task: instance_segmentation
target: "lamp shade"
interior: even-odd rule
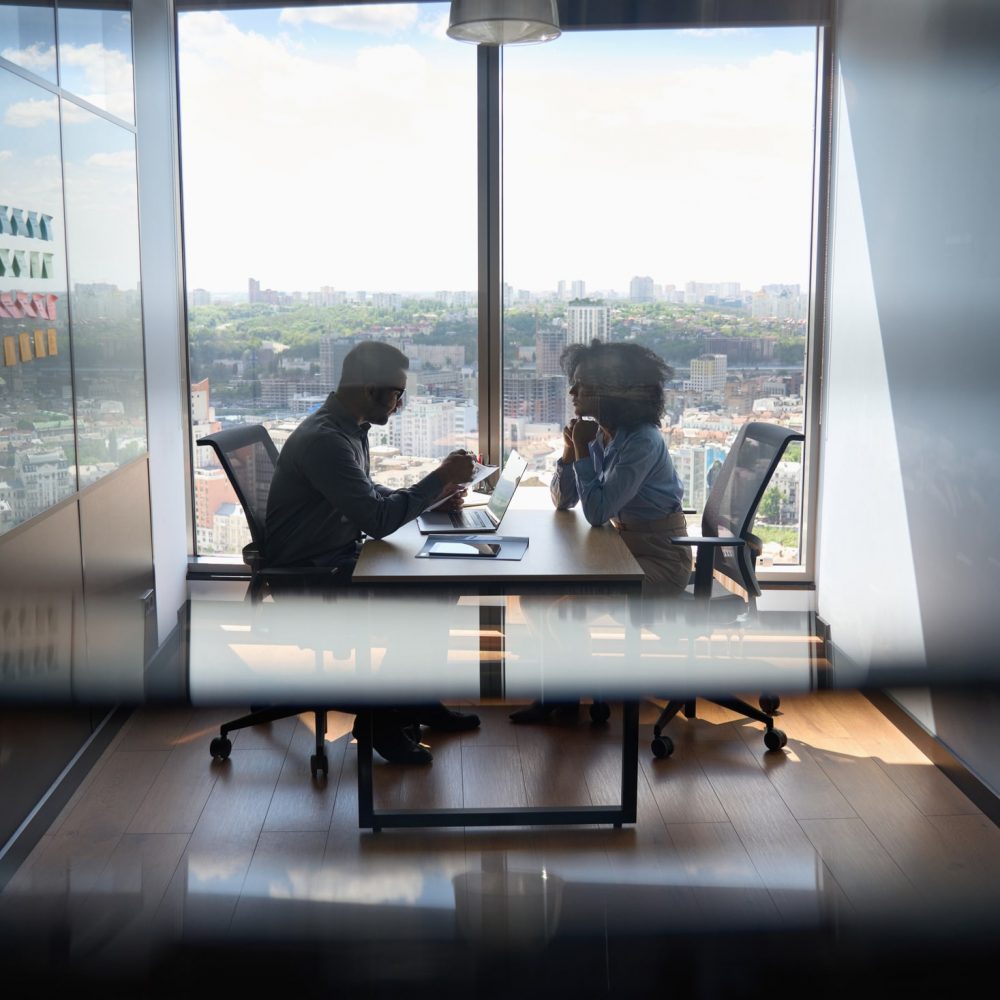
[[[452,0],[447,34],[452,38],[476,44],[502,45],[542,42],[559,37],[560,31],[556,0]]]

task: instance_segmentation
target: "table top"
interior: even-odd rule
[[[602,584],[625,591],[641,588],[644,572],[612,526],[591,527],[579,508],[563,511],[554,510],[547,489],[536,487],[519,488],[497,532],[490,538],[525,537],[530,541],[521,560],[502,560],[487,558],[415,558],[428,537],[420,534],[415,522],[411,522],[384,539],[366,541],[352,579],[357,584],[468,583],[472,581],[505,589],[518,584],[552,585],[568,591],[581,584]]]

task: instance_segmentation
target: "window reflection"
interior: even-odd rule
[[[57,98],[10,72],[0,70],[0,332],[0,534],[37,515],[76,490],[70,363],[66,302],[67,286],[63,227]]]
[[[56,54],[53,4],[16,4],[0,6],[0,57],[9,61],[51,82],[56,82]]]
[[[74,352],[74,367],[80,488],[145,452],[146,433],[138,243],[136,171],[134,135],[97,116],[64,102],[63,152],[66,199],[66,221]]]
[[[128,122],[134,121],[131,27],[131,17],[128,3],[112,2],[65,3],[60,3],[58,14],[60,85],[67,91]]]

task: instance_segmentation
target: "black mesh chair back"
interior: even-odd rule
[[[243,556],[252,569],[260,569],[266,560],[266,514],[268,495],[278,455],[276,447],[266,428],[257,424],[238,426],[222,430],[198,439],[197,445],[212,447],[234,490],[246,516],[252,543],[244,549]]]
[[[741,428],[710,490],[703,513],[701,537],[674,538],[674,543],[696,546],[696,565],[687,596],[693,599],[696,612],[687,619],[705,626],[708,635],[719,621],[741,626],[756,615],[756,599],[761,593],[754,567],[764,545],[751,531],[757,511],[771,478],[790,442],[804,440],[804,435],[786,428],[761,422],[749,422]],[[707,699],[765,725],[764,741],[768,750],[778,750],[786,745],[786,734],[773,726],[773,716],[781,702],[776,694],[762,693],[759,699],[759,709],[734,696],[714,697]],[[695,698],[671,698],[653,725],[652,753],[658,758],[669,757],[673,750],[673,742],[663,729],[682,709],[687,719],[695,718]],[[715,578],[719,574],[736,584],[740,591],[739,595],[716,583]],[[735,540],[732,545],[718,542],[728,538]],[[715,607],[722,613],[718,616],[712,613]]]
[[[749,422],[741,428],[710,490],[702,516],[702,535],[706,537],[732,537],[745,539],[745,545],[717,547],[714,551],[714,569],[746,590],[751,602],[761,593],[754,566],[762,544],[751,531],[759,505],[771,478],[790,442],[804,440],[804,435],[786,428],[762,422]]]
[[[267,430],[261,425],[240,425],[198,438],[197,445],[212,447],[229,480],[245,513],[252,540],[242,551],[243,558],[252,571],[246,599],[256,606],[263,601],[265,589],[282,581],[296,588],[327,584],[340,572],[336,567],[273,568],[266,565],[266,512],[269,492],[278,457],[277,449]],[[325,749],[325,735],[327,727],[327,710],[326,706],[277,705],[252,707],[250,713],[223,724],[220,728],[220,735],[212,740],[210,751],[215,760],[228,760],[232,749],[231,732],[308,712],[314,713],[315,752],[310,759],[310,770],[314,778],[328,775],[328,761]],[[322,663],[322,652],[317,652],[318,660]]]

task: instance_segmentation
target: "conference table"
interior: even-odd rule
[[[521,559],[418,558],[426,540],[412,522],[383,540],[366,540],[350,586],[325,594],[277,599],[259,604],[207,595],[187,602],[185,699],[195,706],[230,706],[238,703],[337,708],[357,715],[359,827],[376,831],[387,827],[609,824],[619,827],[636,821],[638,777],[638,705],[642,698],[659,693],[687,699],[759,685],[758,690],[807,691],[817,686],[808,630],[771,637],[783,644],[780,657],[747,656],[728,634],[717,637],[682,614],[650,627],[641,600],[643,572],[613,527],[591,527],[579,510],[555,511],[544,488],[520,487],[495,539],[528,539]],[[436,702],[533,701],[593,700],[597,708],[613,702],[622,704],[621,801],[610,805],[499,806],[414,809],[375,808],[371,709]]]
[[[644,572],[612,526],[591,527],[579,509],[555,511],[545,487],[520,487],[496,533],[488,537],[501,545],[501,553],[518,538],[528,542],[520,558],[418,558],[426,540],[413,521],[383,540],[366,540],[354,574],[354,583],[376,594],[380,588],[397,593],[405,587],[436,596],[448,606],[474,601],[481,643],[480,698],[509,696],[505,641],[507,600],[514,596],[523,608],[530,605],[540,626],[549,608],[567,597],[578,597],[585,618],[587,601],[616,601],[623,612],[626,652],[637,651],[639,631],[627,609],[640,596]],[[621,800],[617,806],[533,806],[412,810],[375,809],[370,716],[365,717],[358,744],[359,823],[362,827],[516,825],[635,823],[638,773],[638,697],[623,700]],[[534,697],[559,689],[566,698],[594,693],[581,689],[588,674],[597,682],[580,653],[568,664],[564,655],[545,656],[539,648],[542,670]],[[540,648],[544,645],[544,626],[534,634]],[[559,639],[549,634],[550,646]],[[573,676],[574,661],[580,670]]]

